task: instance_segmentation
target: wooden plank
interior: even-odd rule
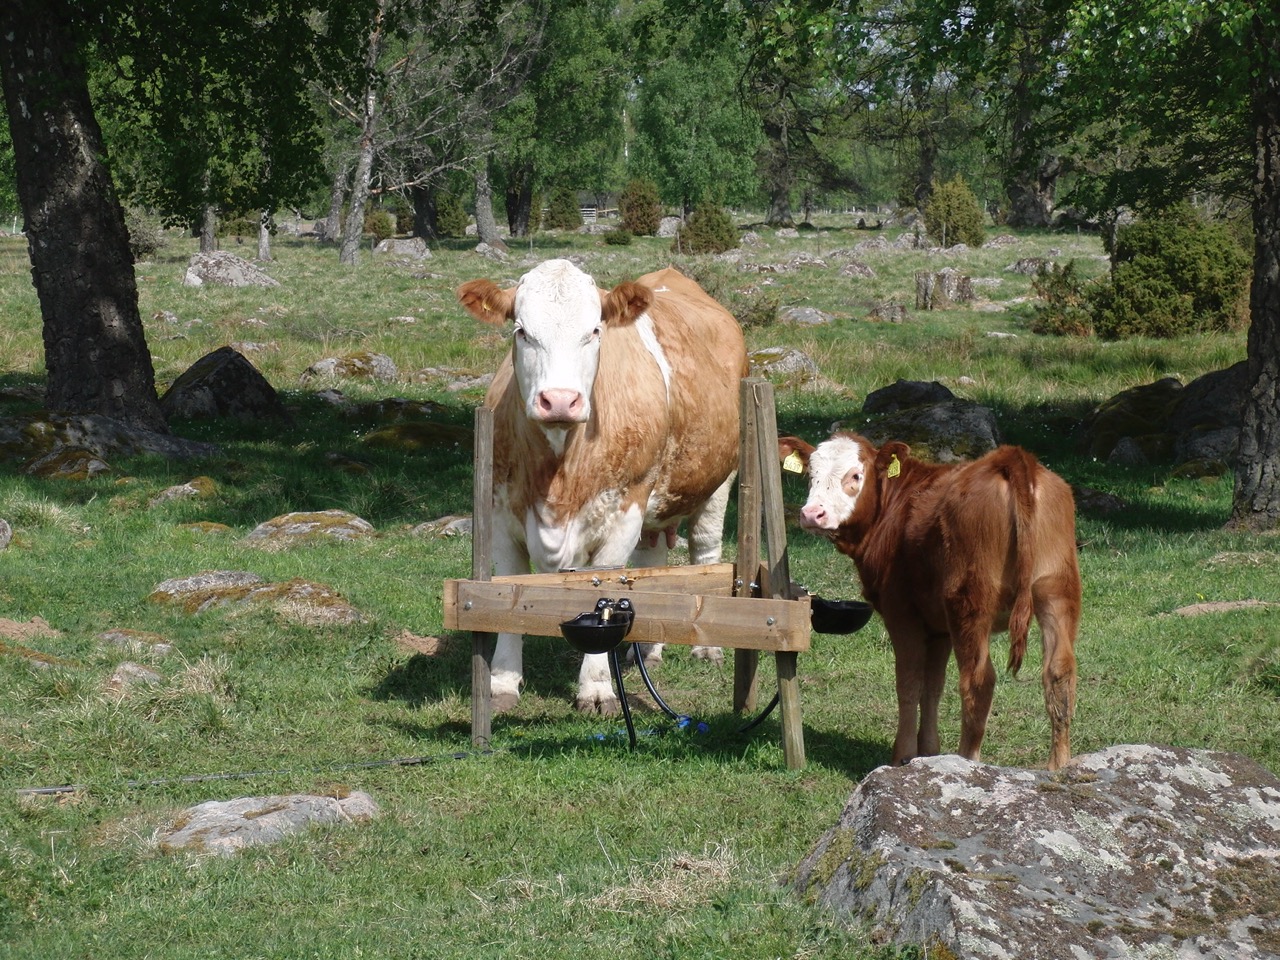
[[[738,484],[737,577],[735,581],[735,597],[750,597],[754,594],[751,582],[759,563],[761,511],[760,463],[757,438],[758,422],[753,379],[743,379],[740,388],[740,458]],[[758,696],[758,673],[759,651],[737,648],[734,655],[734,678],[733,709],[740,713],[756,710]]]
[[[472,558],[472,578],[480,582],[490,578],[492,566],[491,549],[493,466],[493,412],[482,406],[475,411]],[[493,634],[475,630],[472,635],[471,682],[472,744],[481,749],[488,749],[491,741],[492,710],[491,705],[491,677],[488,651],[496,641]]]
[[[632,594],[636,615],[629,642],[701,645],[775,651],[800,651],[810,649],[809,598],[792,601],[713,596],[671,592]],[[600,588],[459,580],[444,581],[444,626],[448,629],[521,633],[542,636],[560,637],[559,624],[593,608],[602,594]]]
[[[545,574],[527,574],[492,577],[492,582],[537,586],[587,586],[609,592],[616,596],[654,591],[687,592],[708,595],[731,596],[734,588],[735,565],[730,563],[626,568],[606,568],[582,570],[568,570]]]

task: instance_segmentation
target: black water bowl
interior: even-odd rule
[[[618,601],[601,599],[597,602],[595,610],[581,614],[560,624],[561,633],[573,648],[585,654],[604,654],[616,649],[624,640],[631,628],[635,614],[628,599]]]
[[[811,627],[814,632],[826,634],[851,634],[865,626],[872,614],[872,607],[866,602],[854,600],[829,600],[813,595],[811,599]]]

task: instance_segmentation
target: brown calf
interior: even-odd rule
[[[1073,499],[1069,486],[1022,448],[1004,446],[971,463],[932,465],[910,457],[908,445],[894,440],[877,450],[864,437],[841,432],[816,447],[794,437],[779,439],[784,468],[809,471],[811,488],[800,518],[803,528],[826,537],[853,560],[861,578],[864,596],[883,620],[894,649],[898,712],[893,762],[939,753],[938,708],[950,652],[957,661],[962,707],[960,755],[978,761],[997,677],[989,653],[990,634],[1007,630],[1010,636],[1009,669],[1016,674],[1022,663],[1033,611],[1041,629],[1043,650],[1042,686],[1052,730],[1049,769],[1058,769],[1070,759],[1069,728],[1075,705],[1076,665],[1074,647],[1081,610],[1081,588],[1075,544]]]

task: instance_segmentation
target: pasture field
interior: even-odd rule
[[[343,416],[315,392],[334,387],[355,401],[400,398],[438,403],[437,421],[466,430],[483,391],[446,389],[451,380],[492,370],[506,346],[504,331],[479,327],[452,299],[455,285],[478,275],[513,282],[533,260],[575,253],[603,287],[676,261],[741,316],[757,320],[776,306],[815,306],[836,318],[822,327],[752,322],[749,347],[794,346],[817,361],[828,386],[777,391],[780,430],[818,440],[834,420],[856,423],[866,394],[897,379],[936,380],[994,409],[1007,440],[1027,446],[1069,481],[1122,498],[1123,511],[1078,517],[1085,594],[1074,752],[1138,741],[1241,752],[1280,773],[1280,606],[1184,617],[1175,610],[1204,600],[1280,600],[1280,538],[1224,533],[1232,482],[1171,480],[1167,469],[1094,463],[1074,451],[1071,430],[1097,403],[1126,388],[1174,375],[1184,382],[1244,358],[1244,333],[1174,341],[1055,340],[1029,332],[1031,282],[1003,268],[1020,257],[1052,255],[1100,274],[1101,242],[1090,234],[1020,234],[1012,246],[950,254],[904,251],[859,254],[876,278],[840,277],[837,252],[872,236],[835,217],[789,240],[764,230],[748,261],[785,264],[801,253],[828,259],[787,273],[751,273],[721,259],[672,256],[667,241],[641,237],[620,248],[580,234],[540,234],[495,265],[458,240],[438,244],[430,261],[410,266],[364,253],[358,267],[339,267],[335,248],[280,236],[269,269],[280,288],[236,290],[180,286],[191,242],[177,237],[138,273],[143,319],[162,386],[207,352],[234,341],[261,345],[247,354],[280,392],[296,418],[291,427],[179,422],[175,433],[220,444],[223,456],[189,463],[137,457],[88,482],[44,481],[0,461],[0,516],[14,526],[13,543],[0,553],[0,620],[21,624],[40,616],[57,634],[0,638],[0,958],[405,958],[909,958],[792,896],[787,873],[837,817],[860,778],[889,759],[895,716],[890,650],[878,620],[851,637],[818,636],[799,663],[808,766],[786,770],[775,717],[745,737],[730,710],[733,669],[696,662],[673,647],[654,679],[670,704],[709,726],[704,734],[673,729],[643,695],[636,697],[641,744],[630,754],[620,720],[576,717],[569,703],[577,663],[561,639],[528,640],[525,694],[515,714],[495,719],[493,752],[478,756],[469,747],[469,637],[443,632],[440,581],[470,574],[470,541],[414,535],[419,522],[471,510],[471,452],[461,443],[397,450],[363,444],[372,422]],[[354,790],[369,792],[383,811],[371,824],[326,828],[229,858],[164,853],[156,837],[188,805],[240,796]],[[186,614],[145,601],[161,580],[209,570],[250,570],[272,581],[300,577],[330,585],[367,617],[357,626],[304,627],[264,608]],[[0,417],[31,411],[42,365],[39,313],[21,237],[0,239]],[[1049,747],[1035,632],[1019,679],[1001,673],[983,759],[1000,765],[1043,766]],[[258,523],[292,510],[349,509],[375,525],[376,538],[267,552],[241,542]],[[985,307],[914,312],[914,272],[949,265],[990,280]],[[791,526],[792,577],[826,597],[856,597],[851,563]],[[162,634],[176,649],[147,661],[163,680],[115,694],[104,683],[129,653],[95,639],[104,630],[129,628]],[[393,383],[301,380],[314,361],[358,350],[389,355],[401,373]],[[213,498],[148,505],[157,492],[204,474],[216,484]],[[906,323],[867,323],[867,310],[886,299],[908,304]],[[943,704],[943,743],[954,749],[960,724],[953,681]],[[32,797],[20,789],[82,783],[80,792]],[[184,525],[203,519],[229,525],[231,533],[201,534]],[[21,644],[55,659],[41,670],[13,650]],[[803,481],[785,480],[788,506],[803,501]],[[362,474],[337,469],[335,454],[367,464]]]

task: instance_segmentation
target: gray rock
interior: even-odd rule
[[[413,535],[418,536],[437,538],[446,538],[458,536],[471,536],[473,528],[473,522],[471,516],[464,516],[448,515],[416,525],[411,531]]]
[[[874,935],[898,945],[920,945],[972,960],[1130,958],[1262,958],[1280,953],[1280,779],[1247,758],[1227,753],[1129,744],[1082,756],[1057,773],[994,767],[950,756],[921,759],[903,767],[878,767],[858,786],[837,823],[797,867],[794,889],[857,923],[870,923]]]
[[[215,251],[210,253],[196,253],[191,258],[182,282],[186,286],[198,286],[210,284],[234,287],[256,286],[265,287],[277,287],[279,283],[255,265],[233,254],[223,251]]]
[[[217,445],[188,440],[168,434],[162,434],[99,415],[86,414],[25,416],[0,420],[0,446],[12,450],[20,456],[33,456],[45,453],[60,446],[84,449],[103,459],[149,453],[175,459],[216,456],[220,451]]]
[[[172,828],[159,836],[160,850],[170,853],[185,850],[229,856],[246,847],[273,843],[316,825],[331,824],[349,824],[371,820],[379,814],[378,805],[367,793],[354,792],[343,798],[311,795],[288,795],[244,798],[203,803],[182,812]]]
[[[780,311],[779,317],[780,321],[803,325],[822,325],[832,323],[833,316],[813,307],[788,307]]]
[[[314,363],[304,371],[301,379],[306,382],[314,378],[335,378],[373,380],[381,382],[391,382],[399,378],[399,372],[397,366],[391,358],[385,355],[366,351],[362,351],[339,357],[325,358]]]
[[[380,241],[375,248],[375,253],[388,254],[404,259],[417,261],[430,259],[432,255],[424,239],[417,237],[409,238],[390,238]]]
[[[863,262],[858,260],[853,260],[842,267],[839,272],[839,276],[862,279],[873,279],[877,276],[874,271],[870,266]]]
[[[292,512],[261,523],[245,537],[245,541],[252,543],[270,542],[284,543],[327,538],[343,541],[351,541],[371,536],[374,532],[373,526],[367,521],[346,511],[334,509],[319,511]]]
[[[753,373],[790,385],[804,384],[819,377],[819,368],[815,361],[805,354],[792,348],[782,347],[771,347],[752,352],[749,357]]]
[[[956,398],[951,390],[938,382],[910,381],[899,379],[895,383],[875,390],[868,394],[862,408],[863,412],[871,415],[891,413],[907,407],[945,402]]]
[[[907,407],[877,418],[856,430],[878,447],[891,440],[899,440],[909,443],[913,456],[938,463],[949,463],[975,459],[993,450],[1003,441],[993,411],[971,401],[954,399],[943,402]]]
[[[241,353],[229,346],[223,346],[201,358],[179,376],[160,399],[160,408],[167,418],[188,419],[231,418],[242,420],[278,420],[287,422],[291,419],[277,393],[267,380]]]
[[[1035,276],[1049,272],[1053,266],[1053,262],[1042,257],[1029,257],[1020,259],[1005,267],[1005,271],[1030,276]]]
[[[12,528],[8,521],[0,518],[0,550],[6,549],[12,541]]]

